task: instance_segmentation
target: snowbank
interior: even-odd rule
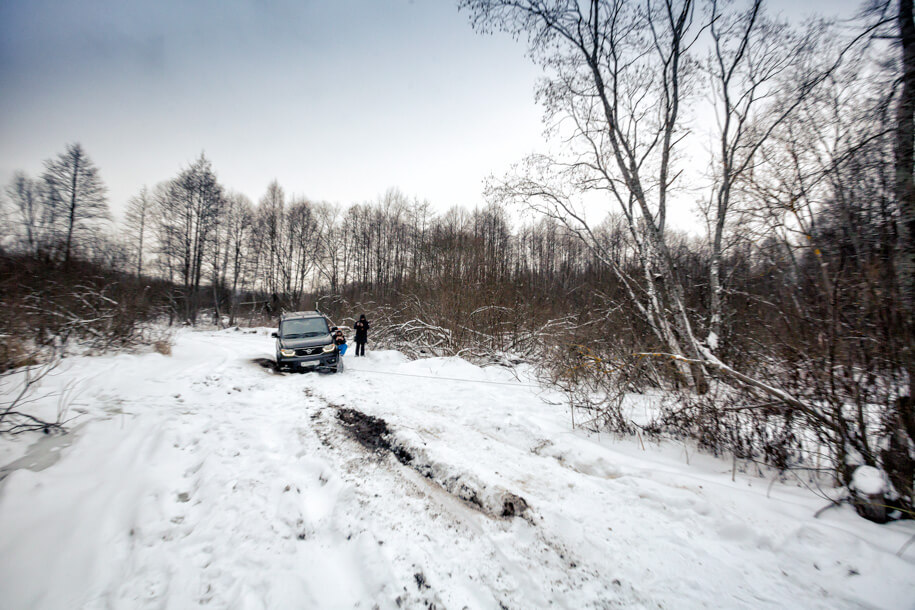
[[[34,438],[0,439],[0,559],[0,608],[182,608],[203,604],[213,607],[426,608],[662,607],[677,608],[911,608],[915,599],[915,554],[894,555],[915,531],[910,521],[877,526],[843,506],[812,517],[826,502],[802,485],[775,483],[744,475],[731,482],[731,465],[673,444],[659,446],[573,430],[556,396],[504,367],[479,368],[455,357],[410,361],[393,352],[370,352],[366,358],[348,358],[344,375],[278,374],[257,364],[273,356],[269,332],[179,332],[170,358],[156,354],[72,358],[45,387],[50,392],[73,388],[74,434],[33,445]],[[344,409],[375,419],[382,444],[361,444],[337,415]],[[876,489],[876,480],[864,471],[858,489]],[[51,395],[35,408],[56,409]]]

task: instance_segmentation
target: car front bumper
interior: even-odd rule
[[[278,367],[287,367],[294,370],[327,369],[336,367],[339,361],[339,356],[336,350],[332,352],[314,355],[286,357],[279,356],[277,362]]]

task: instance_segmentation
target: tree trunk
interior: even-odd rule
[[[65,265],[69,264],[71,252],[72,237],[74,229],[76,214],[78,177],[79,171],[79,156],[74,157],[74,164],[73,168],[69,207],[68,230],[65,251],[64,261]]]
[[[898,24],[902,51],[902,89],[897,109],[895,160],[895,188],[900,211],[897,271],[905,310],[905,322],[911,341],[915,324],[915,176],[915,79],[915,21],[913,17],[913,0],[899,0]],[[909,340],[904,357],[909,378],[909,395],[915,397],[915,352]]]

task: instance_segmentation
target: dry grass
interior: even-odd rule
[[[29,350],[21,339],[13,336],[4,336],[0,335],[0,372],[4,372],[8,370],[24,366],[31,366],[39,363],[34,350]]]
[[[172,355],[172,341],[165,339],[159,339],[161,340],[156,340],[153,344],[154,351],[160,354],[168,356]]]

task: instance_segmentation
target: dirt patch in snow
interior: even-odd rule
[[[255,358],[250,361],[265,369],[273,371],[275,370],[275,362],[273,359],[265,358]]]
[[[403,447],[393,445],[390,441],[390,431],[385,421],[353,409],[345,408],[337,408],[337,418],[357,441],[366,448],[372,451],[390,451],[403,465],[409,465],[413,460],[413,456]]]
[[[371,452],[389,452],[395,456],[401,464],[408,466],[432,481],[446,491],[491,516],[501,518],[522,517],[527,519],[528,504],[522,497],[501,489],[490,489],[475,478],[465,473],[455,473],[441,466],[416,457],[414,453],[395,440],[385,420],[349,408],[337,407],[336,412],[337,419],[355,440]]]

